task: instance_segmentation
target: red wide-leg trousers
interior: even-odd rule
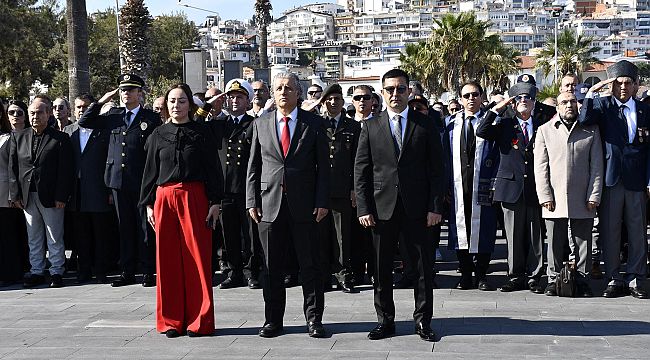
[[[206,218],[208,211],[208,201],[205,194],[204,184],[199,182],[165,184],[158,187],[154,208],[155,225],[157,245],[157,305],[156,309],[157,329],[160,333],[172,329],[182,333],[185,329],[200,334],[212,334],[214,330],[214,312],[212,286],[211,259],[212,245],[211,232],[206,225]]]

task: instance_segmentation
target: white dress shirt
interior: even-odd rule
[[[288,116],[291,119],[288,121],[290,140],[291,141],[294,134],[297,122],[298,109],[296,106]],[[280,111],[276,111],[276,127],[277,135],[281,145],[282,134],[285,128],[284,123],[282,119],[285,117]]]
[[[139,104],[138,106],[131,110],[129,110],[125,108],[124,119],[126,119],[128,111],[129,112],[133,113],[132,114],[129,121],[128,127],[130,127],[138,113],[141,107]]]
[[[79,126],[79,137],[80,147],[81,153],[83,153],[91,134],[93,130],[89,129]]]
[[[532,116],[527,120],[525,121],[518,117],[517,118],[519,124],[522,130],[525,125],[529,143],[531,141],[533,134]]]
[[[402,140],[403,142],[407,122],[408,112],[409,110],[407,106],[401,113],[397,113],[393,112],[389,109],[387,109],[387,113],[390,121],[389,122],[391,129],[391,135],[394,131],[395,123],[394,117],[397,115],[401,115],[401,134]]]
[[[624,105],[627,107],[623,111],[626,120],[628,132],[628,139],[629,143],[632,143],[636,134],[637,128],[637,122],[636,105],[632,96],[626,103],[623,103],[614,97],[613,98],[618,106]]]

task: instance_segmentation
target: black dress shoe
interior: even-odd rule
[[[297,280],[297,275],[286,275],[284,281],[285,288],[289,288],[294,287],[299,285],[298,278]]]
[[[261,287],[260,283],[257,279],[257,277],[254,277],[252,276],[247,280],[247,284],[250,289],[260,289]]]
[[[556,284],[553,282],[549,282],[544,292],[545,295],[550,296],[558,296],[557,291]]]
[[[327,334],[321,322],[309,322],[308,325],[308,334],[310,337],[317,338],[322,338],[326,337]]]
[[[339,285],[340,288],[343,293],[358,293],[359,291],[355,288],[353,283],[351,282],[343,282],[339,283]]]
[[[477,286],[478,290],[483,291],[493,291],[496,289],[491,285],[490,285],[486,279],[482,279],[478,281]]]
[[[174,329],[170,329],[170,330],[165,331],[165,336],[168,338],[175,338],[180,336],[181,335],[178,331]]]
[[[120,287],[135,284],[136,280],[134,275],[121,274],[118,278],[111,283],[112,288],[113,287]]]
[[[228,289],[245,286],[246,285],[243,280],[243,278],[235,277],[228,277],[217,287],[220,289]]]
[[[187,336],[190,337],[206,337],[211,336],[214,334],[212,333],[204,334],[195,332],[193,331],[187,330]]]
[[[63,280],[61,275],[55,274],[53,275],[51,275],[51,281],[49,287],[52,288],[59,288],[63,287]]]
[[[536,279],[531,279],[528,284],[529,290],[534,293],[537,294],[543,294],[545,291],[540,282],[540,280]]]
[[[456,289],[461,290],[467,290],[472,289],[473,285],[472,282],[471,277],[461,277],[460,281],[459,281],[455,287]]]
[[[413,289],[414,287],[414,282],[409,279],[403,277],[398,281],[394,283],[393,288],[396,289]]]
[[[420,336],[421,339],[425,341],[431,341],[429,342],[435,341],[435,334],[428,323],[421,322],[415,325],[415,333]]]
[[[142,286],[145,287],[154,287],[156,284],[156,280],[154,275],[152,274],[145,274],[143,275]]]
[[[108,282],[108,280],[106,276],[104,275],[97,275],[96,278],[96,283],[99,284],[107,284]]]
[[[649,297],[648,292],[644,290],[637,286],[638,287],[630,287],[629,289],[630,295],[638,299],[648,299]]]
[[[43,275],[31,274],[24,278],[23,285],[24,288],[31,288],[40,285],[44,283],[44,277]]]
[[[276,336],[282,335],[281,334],[283,330],[283,326],[281,325],[277,325],[269,323],[267,323],[260,329],[258,334],[260,337],[269,338],[278,337]]]
[[[387,324],[379,324],[373,329],[369,332],[368,337],[371,340],[377,340],[381,339],[386,338],[395,334],[395,323],[389,323]]]
[[[603,296],[607,298],[612,298],[621,297],[627,295],[627,292],[624,286],[616,285],[608,285],[604,291]]]
[[[515,291],[524,290],[525,288],[524,284],[520,282],[512,281],[514,280],[508,280],[505,284],[501,286],[500,291],[503,292],[511,292]]]

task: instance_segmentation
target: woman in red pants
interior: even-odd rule
[[[185,84],[178,84],[166,92],[163,114],[169,121],[155,129],[146,144],[147,157],[141,191],[141,206],[146,206],[148,222],[155,228],[157,247],[157,330],[169,337],[176,337],[186,332],[189,337],[211,335],[214,331],[214,317],[211,264],[211,231],[219,217],[219,204],[222,197],[223,181],[215,139],[205,123],[193,121],[192,115],[197,111],[190,88]]]

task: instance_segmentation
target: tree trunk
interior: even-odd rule
[[[78,95],[90,92],[89,59],[88,50],[88,34],[86,4],[85,0],[66,0],[67,43],[68,55],[69,100],[72,102]]]
[[[260,26],[260,45],[259,49],[260,59],[260,68],[261,68],[265,69],[269,67],[267,49],[267,37],[268,33],[267,30],[267,26]]]

